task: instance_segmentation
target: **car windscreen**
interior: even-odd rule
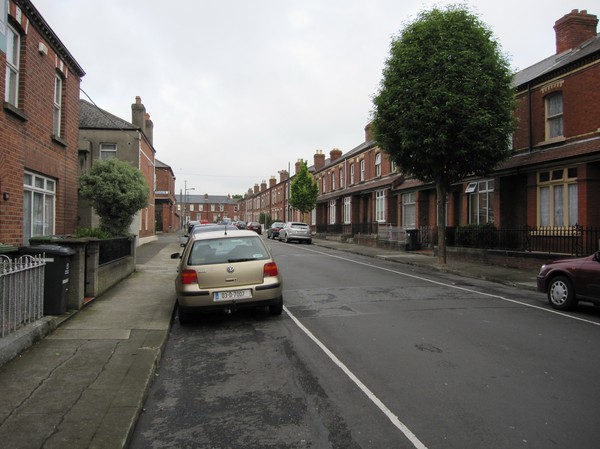
[[[195,241],[191,249],[188,261],[188,265],[203,265],[242,262],[268,259],[270,256],[263,242],[258,237],[246,236],[241,237],[229,238],[219,238]]]

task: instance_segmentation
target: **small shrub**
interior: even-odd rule
[[[101,239],[108,239],[109,237],[108,233],[99,228],[89,228],[86,227],[82,228],[78,228],[75,235],[79,238],[84,238],[89,237]]]

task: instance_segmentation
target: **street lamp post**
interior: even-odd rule
[[[191,188],[187,188],[187,180],[185,180],[184,183],[184,192],[185,196],[184,211],[185,222],[186,226],[189,221],[188,210],[188,206],[189,200],[188,191],[191,191],[196,189],[192,187]]]

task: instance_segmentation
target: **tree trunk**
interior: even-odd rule
[[[438,182],[436,183],[437,203],[437,224],[438,246],[438,262],[445,265],[447,260],[446,257],[446,203],[447,189],[444,183]]]

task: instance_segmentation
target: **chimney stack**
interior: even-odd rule
[[[273,176],[271,176],[269,180],[269,188],[273,188],[275,186],[277,182],[275,177]]]
[[[324,167],[325,163],[325,156],[322,150],[316,150],[316,152],[314,155],[314,165],[315,171],[319,171],[320,170]]]
[[[371,142],[369,141],[373,140],[372,127],[372,123],[370,123],[366,125],[364,129],[365,133],[365,142]]]
[[[300,170],[302,165],[305,162],[301,159],[298,159],[295,164],[295,174],[298,174]]]
[[[259,192],[259,186],[260,185],[256,184],[254,186],[254,194],[260,193]]]
[[[335,148],[330,151],[330,162],[333,162],[341,157],[342,153],[342,151],[336,148]]]
[[[287,170],[282,170],[280,171],[279,172],[280,178],[280,182],[284,182],[284,181],[288,180],[289,176]]]
[[[145,133],[148,140],[151,146],[153,146],[153,123],[150,119],[150,116],[147,112],[145,115]]]
[[[132,113],[132,123],[134,127],[140,129],[146,135],[146,110],[144,106],[141,101],[141,97],[136,95],[135,99],[135,103],[131,105]]]
[[[586,10],[579,11],[574,8],[571,12],[555,22],[554,28],[556,36],[556,53],[559,54],[574,48],[591,38],[597,36],[596,28],[598,23],[598,19],[596,15],[588,14]]]
[[[262,180],[260,188],[261,193],[262,192],[266,190],[267,186],[266,180]]]

